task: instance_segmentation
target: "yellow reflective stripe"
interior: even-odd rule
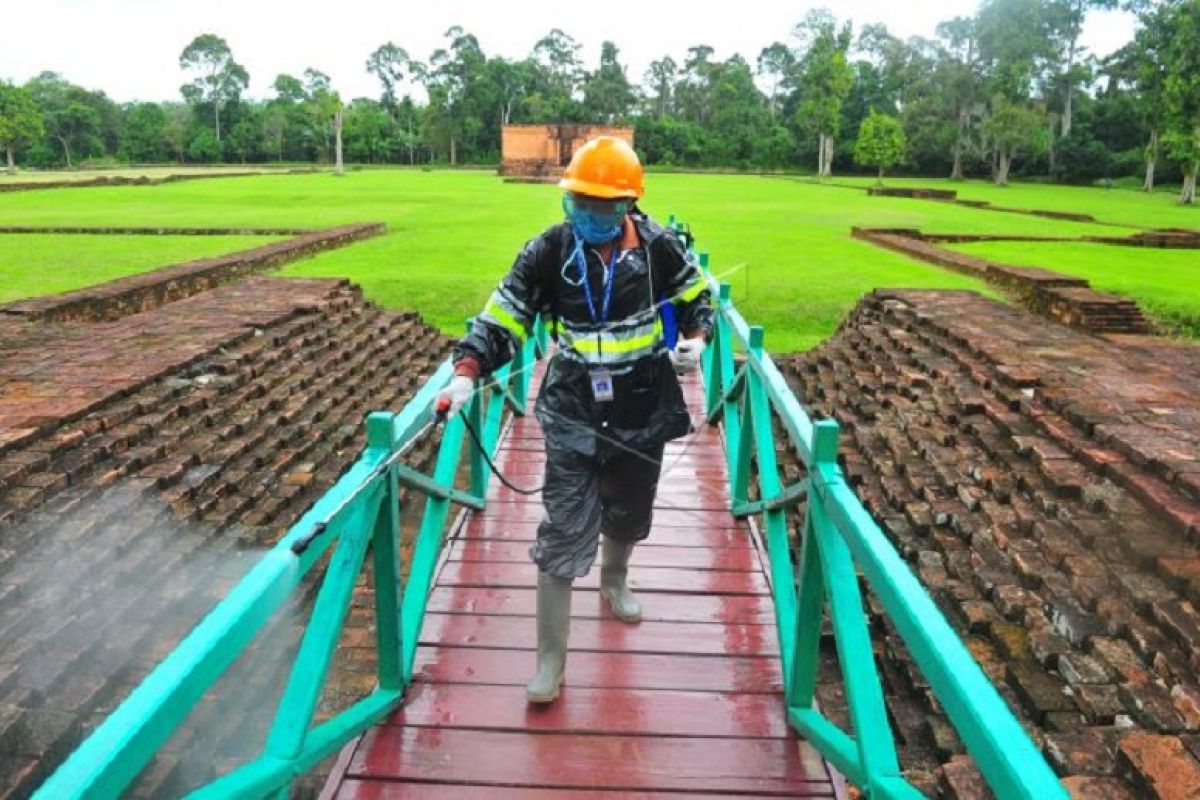
[[[526,334],[524,326],[520,323],[506,310],[493,300],[490,300],[486,305],[483,313],[493,318],[504,327],[514,334],[519,341],[524,341]]]
[[[687,288],[680,292],[677,298],[677,302],[689,303],[696,299],[707,286],[707,281],[702,277],[698,276]]]
[[[611,339],[602,339],[598,342],[594,335],[580,334],[577,340],[573,334],[569,343],[578,351],[580,350],[579,344],[584,344],[590,355],[593,350],[597,356],[603,353],[626,353],[653,346],[662,335],[662,326],[660,321],[656,321],[653,328],[649,333],[623,340]]]

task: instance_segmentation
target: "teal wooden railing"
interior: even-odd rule
[[[724,426],[733,515],[761,515],[774,600],[789,723],[870,798],[918,798],[923,796],[902,777],[872,647],[857,574],[860,570],[994,792],[1000,799],[1066,800],[1067,795],[1052,770],[922,586],[846,482],[837,461],[839,427],[834,420],[811,420],[764,348],[764,329],[748,325],[731,300],[731,286],[712,277],[706,254],[694,254],[708,278],[717,304],[715,332],[703,360],[708,420]],[[846,733],[821,714],[814,703],[822,616],[829,613],[854,736]],[[777,464],[773,420],[778,420],[804,463],[807,475],[795,485],[783,486]],[[807,503],[797,575],[788,538],[787,511],[805,499]],[[757,480],[757,498],[751,499],[751,485]]]
[[[294,779],[398,707],[412,674],[417,643],[452,503],[482,509],[489,472],[483,451],[472,440],[468,442],[469,491],[454,489],[465,438],[462,414],[445,424],[432,474],[427,476],[400,461],[430,427],[436,396],[453,374],[448,359],[399,413],[372,413],[366,421],[366,448],[359,459],[85,741],[34,795],[41,800],[119,797],[258,632],[328,550],[333,548],[308,624],[264,748],[257,758],[190,794],[194,799],[286,797]],[[378,686],[371,694],[314,728],[316,709],[368,547],[372,545],[377,638]],[[494,374],[486,389],[475,393],[463,411],[489,454],[495,450],[506,408],[523,415],[527,403],[531,362],[545,352],[546,330],[539,320],[525,345],[510,364]],[[399,486],[407,486],[426,499],[406,582],[402,587],[398,550]]]

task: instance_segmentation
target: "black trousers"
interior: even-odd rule
[[[573,578],[587,575],[594,563],[601,534],[623,542],[633,543],[645,539],[650,533],[653,506],[665,447],[661,444],[643,451],[631,452],[599,441],[595,455],[585,455],[566,447],[547,450],[543,495],[544,515],[529,554],[540,570],[558,578]]]

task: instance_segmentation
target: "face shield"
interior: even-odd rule
[[[568,192],[563,197],[563,210],[578,236],[586,243],[594,245],[603,244],[611,241],[620,235],[622,222],[632,203],[630,199],[607,199],[593,198]]]

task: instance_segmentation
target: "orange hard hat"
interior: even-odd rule
[[[644,192],[643,170],[637,155],[629,144],[622,139],[610,136],[601,136],[590,140],[575,152],[559,183],[560,187],[574,193],[603,199],[640,198]]]

